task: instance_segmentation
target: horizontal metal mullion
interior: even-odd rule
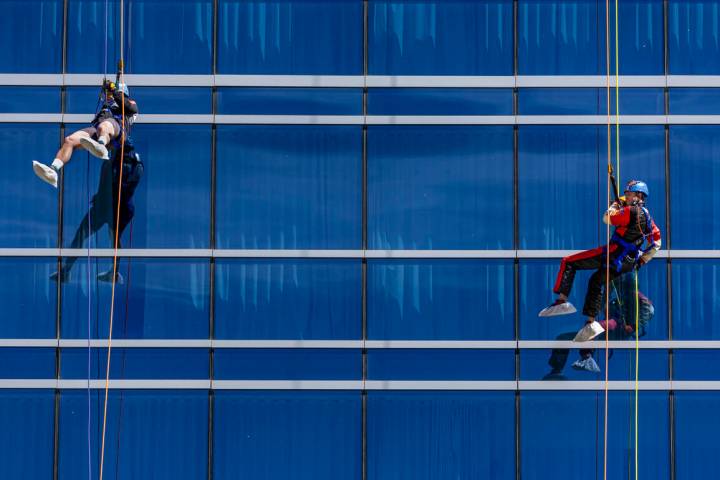
[[[215,115],[215,124],[227,124],[240,125],[244,124],[281,125],[363,125],[365,121],[363,115]]]
[[[486,341],[448,340],[366,340],[364,347],[370,349],[513,349],[517,348],[517,342],[513,340],[501,341],[490,340]]]
[[[212,388],[215,390],[358,390],[362,389],[362,380],[212,380]]]

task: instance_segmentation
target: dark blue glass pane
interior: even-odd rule
[[[511,89],[429,88],[371,88],[368,94],[368,114],[373,115],[513,115],[513,94]]]
[[[515,380],[515,352],[511,350],[477,350],[443,349],[370,349],[367,357],[368,367],[368,379],[378,380]]]
[[[104,478],[150,478],[160,480],[193,480],[206,477],[208,466],[208,391],[139,391],[111,389],[109,393],[104,456]],[[97,479],[101,455],[104,391],[93,391],[88,399],[88,392],[68,390],[61,393],[59,411],[59,423],[58,478],[63,479],[82,480]],[[88,454],[90,450],[90,462],[88,466]],[[87,474],[90,467],[92,475]]]
[[[0,465],[2,465],[2,474],[4,478],[25,478],[29,479],[52,478],[53,474],[54,412],[54,390],[1,390],[0,395],[0,446]]]
[[[607,90],[592,88],[521,88],[518,94],[519,113],[523,115],[603,115],[607,114]],[[625,88],[620,90],[620,105],[619,110],[621,115],[664,115],[664,94],[663,89],[645,88]],[[614,114],[617,106],[615,89],[611,89],[611,102],[610,111]]]
[[[521,351],[520,374],[520,380],[560,380],[593,381],[604,380],[606,367],[604,343],[604,336],[596,338],[600,343],[600,347],[590,352],[602,372],[594,373],[573,368],[572,364],[582,358],[576,349],[566,349],[544,350],[529,349]],[[648,380],[654,381],[669,380],[669,369],[668,354],[667,350],[641,349],[639,360],[639,379],[643,381]],[[634,381],[636,373],[635,348],[626,349],[611,349],[608,374],[610,380],[629,381]],[[574,330],[560,336],[559,340],[572,340],[578,330]],[[634,345],[634,339],[626,338],[629,347]],[[611,340],[621,339],[611,333]]]
[[[359,393],[341,392],[233,392],[217,391],[214,398],[213,423],[213,478],[217,480],[232,480],[240,478],[252,478],[312,480],[359,480],[362,475],[361,397]]]
[[[100,105],[100,86],[97,87],[69,87],[66,89],[65,104],[65,113],[76,114],[83,114],[88,115],[90,119],[97,110]],[[83,156],[85,155],[83,151]]]
[[[0,302],[3,314],[0,318],[0,338],[56,338],[56,285],[47,278],[57,267],[57,258],[9,258],[5,257],[0,262]]]
[[[563,478],[602,478],[604,465],[603,458],[604,404],[602,391],[592,392],[522,392],[520,402],[520,427],[521,469],[524,478],[539,480]],[[639,399],[639,472],[652,478],[669,478],[669,427],[668,398],[666,393],[641,392]],[[611,392],[609,396],[607,478],[635,479],[634,460],[634,392]]]
[[[683,447],[675,449],[675,468],[677,480],[686,480],[711,476],[720,469],[720,461],[714,441],[720,428],[720,417],[717,413],[717,409],[720,402],[720,392],[693,392],[682,391],[674,393],[675,444]]]
[[[715,115],[720,114],[720,88],[672,88],[669,92],[669,113],[676,115],[680,114],[685,115]]]
[[[67,72],[72,73],[108,73],[114,77],[118,62],[120,49],[119,38],[120,0],[68,0],[67,45]],[[125,73],[132,73],[127,68]],[[130,19],[126,14],[126,21]]]
[[[359,248],[361,239],[362,136],[360,127],[336,126],[220,126],[217,130],[217,245],[221,248],[241,248],[250,249]]]
[[[720,223],[708,219],[716,219],[720,214],[720,139],[720,126],[696,125],[678,126],[672,125],[670,129],[670,165],[671,175],[670,190],[672,194],[671,210],[672,228],[671,240],[673,249],[720,249]]]
[[[0,52],[0,73],[57,73],[61,72],[63,31],[63,0],[4,0],[2,4],[2,16],[0,16],[0,44],[4,47]]]
[[[220,0],[218,14],[218,72],[225,74],[301,74],[362,75],[363,7],[361,0],[251,0],[240,2],[233,0]]]
[[[511,0],[462,0],[449,2],[442,0],[421,0],[412,2],[403,0],[372,0],[369,4],[369,32],[368,49],[370,74],[381,75],[513,75],[513,8]]]
[[[0,129],[0,148],[4,161],[3,174],[0,179],[0,247],[57,247],[57,211],[58,191],[37,178],[33,173],[31,161],[34,159],[47,164],[51,163],[59,146],[60,134],[58,126],[51,124],[1,124]],[[38,206],[42,206],[42,214],[38,214]]]
[[[0,113],[60,113],[60,89],[56,87],[36,87],[14,86],[2,86],[0,89]]]
[[[606,74],[606,18],[605,3],[594,0],[551,1],[543,0],[521,0],[519,5],[518,22],[518,57],[520,75],[589,75]],[[632,0],[620,3],[619,16],[619,63],[620,73],[626,75],[641,75],[662,74],[664,70],[663,0]],[[611,73],[615,73],[615,25],[611,19],[610,31]],[[616,18],[614,4],[610,1],[610,19]]]
[[[368,339],[420,340],[514,340],[514,314],[513,301],[514,267],[512,261],[492,260],[369,260],[368,265]]]
[[[134,259],[119,259],[118,267],[123,283],[116,285],[113,327],[113,338],[183,338],[197,339],[208,338],[209,326],[209,264],[208,260],[182,259]],[[90,276],[90,313],[88,313],[88,272],[86,258],[80,258],[74,266],[68,264],[74,259],[65,258],[65,270],[72,266],[69,282],[63,285],[62,323],[61,330],[63,338],[88,338],[88,321],[91,322],[93,337],[107,338],[110,316],[111,284],[106,281],[112,278],[113,258],[106,258],[91,261]],[[104,272],[105,281],[97,276]]]
[[[111,355],[111,363],[110,379],[176,379],[181,380],[209,378],[209,371],[210,355],[208,349],[152,348],[123,348],[113,347]],[[105,379],[107,370],[107,348],[92,348],[89,360],[87,348],[64,348],[61,352],[61,366],[60,377],[64,379],[85,379],[90,378]],[[90,367],[88,372],[88,361],[90,361]]]
[[[130,87],[130,94],[137,103],[140,114],[212,114],[212,92],[210,88],[163,87]]]
[[[362,358],[360,350],[348,349],[216,349],[213,358],[213,378],[217,380],[347,380],[360,379],[362,375]]]
[[[554,300],[555,296],[552,291],[560,264],[559,260],[524,260],[520,263],[519,276],[520,328],[520,338],[526,340],[571,340],[576,332],[583,326],[584,318],[580,314],[543,318],[537,316],[540,311]],[[643,340],[660,340],[667,339],[668,332],[667,315],[667,281],[666,262],[656,259],[640,269],[638,280],[639,291],[653,303],[654,312],[644,329]],[[591,271],[579,271],[575,277],[574,286],[569,299],[581,313]],[[611,299],[617,297],[615,288],[611,293]],[[629,293],[634,301],[634,288],[631,288]],[[601,319],[605,316],[603,307],[600,313]],[[633,339],[620,336],[616,339]],[[629,323],[636,323],[633,316]]]
[[[362,115],[362,93],[361,89],[339,88],[219,88],[217,92],[217,114],[280,115]]]
[[[368,243],[372,249],[507,249],[512,247],[513,221],[513,127],[438,126],[389,126],[385,127],[370,127],[368,131]]]
[[[55,364],[55,348],[35,348],[0,348],[0,378],[7,379],[52,379],[56,377]]]
[[[720,380],[720,351],[714,350],[679,350],[675,349],[673,357],[673,380],[701,381],[715,381]]]
[[[720,45],[718,41],[720,30],[719,22],[720,14],[720,5],[717,0],[670,0],[668,10],[668,24],[669,74],[698,75],[720,75]]]
[[[379,480],[405,478],[420,480],[460,478],[465,479],[506,479],[515,477],[515,401],[513,392],[369,392],[367,408],[367,446],[368,478]]]
[[[283,260],[217,260],[215,266],[215,312],[214,337],[220,339],[359,339],[361,335],[361,263],[354,260]]]
[[[673,338],[679,340],[720,340],[720,323],[716,320],[720,314],[720,297],[717,293],[717,286],[720,281],[720,260],[673,260],[672,267]]]

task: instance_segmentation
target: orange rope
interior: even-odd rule
[[[611,152],[612,152],[611,137],[610,97],[611,93],[610,86],[610,34],[609,27],[610,23],[609,8],[609,0],[606,0],[606,89],[607,111],[607,161],[608,165],[607,188],[607,204],[610,205],[611,193],[611,184],[610,177],[612,173]],[[607,466],[608,432],[609,368],[609,335],[607,331],[608,326],[606,320],[605,345],[605,362],[604,403],[604,434],[603,457],[603,479],[607,480]],[[610,265],[610,222],[608,221],[606,225],[606,278],[605,291],[606,295],[605,310],[605,318],[608,319],[609,303]]]

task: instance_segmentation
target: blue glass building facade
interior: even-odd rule
[[[96,278],[112,266],[112,239],[106,226],[80,248],[69,248],[98,184],[101,162],[77,151],[56,191],[36,179],[30,167],[32,158],[49,163],[62,138],[91,120],[103,74],[113,76],[122,39],[128,85],[142,112],[131,133],[147,169],[135,195],[136,216],[121,238],[119,269],[125,280],[116,287],[103,479],[445,479],[456,478],[543,479],[595,477],[603,470],[604,376],[565,369],[567,381],[545,380],[550,352],[583,323],[577,315],[540,320],[536,313],[553,299],[551,289],[561,256],[605,243],[607,120],[605,1],[589,0],[124,0],[125,38],[120,39],[119,0],[1,0],[0,29],[0,150],[3,160],[0,194],[0,470],[1,478],[98,479],[112,286]],[[607,478],[634,478],[634,374],[639,366],[639,472],[649,478],[681,480],[709,476],[720,467],[715,445],[720,397],[720,295],[720,227],[714,217],[720,205],[720,0],[619,0],[620,135],[610,130],[610,142],[620,141],[620,182],[642,177],[652,190],[648,205],[663,234],[663,251],[639,273],[640,288],[654,303],[656,313],[643,336],[637,366],[633,341],[614,345],[609,364],[597,354],[600,367],[609,371]],[[48,278],[68,257],[77,258],[67,283]],[[588,274],[580,273],[570,300],[581,305]],[[615,28],[610,25],[611,75],[615,75]]]

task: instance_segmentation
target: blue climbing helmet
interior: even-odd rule
[[[126,96],[129,96],[129,90],[126,83],[119,83],[117,87],[118,90],[124,92],[122,93]]]
[[[649,190],[647,185],[645,182],[638,180],[632,180],[627,183],[624,191],[628,191],[632,192],[643,193],[645,198],[649,197]]]

